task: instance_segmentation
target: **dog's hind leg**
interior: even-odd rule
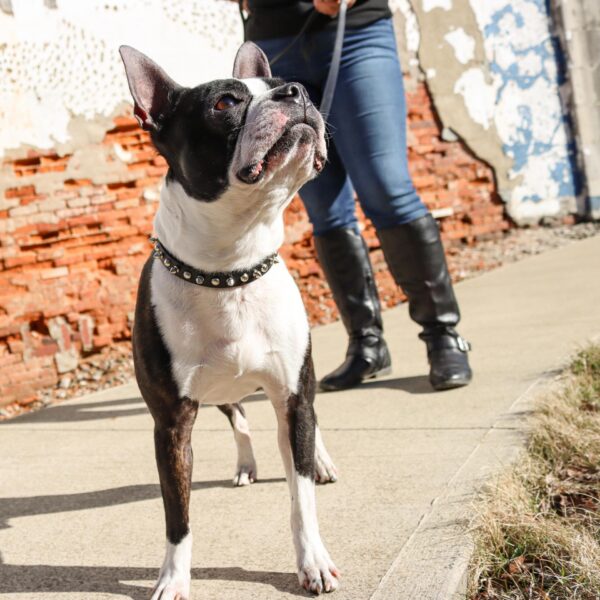
[[[286,473],[291,499],[291,526],[296,553],[298,578],[302,587],[314,594],[334,591],[339,585],[339,573],[329,555],[320,537],[316,508],[315,491],[315,437],[316,421],[313,405],[315,389],[315,379],[309,345],[296,390],[286,398],[273,392],[269,393],[276,412],[278,424],[278,442]]]
[[[315,431],[315,482],[322,484],[336,482],[338,477],[337,469],[334,464],[323,442],[319,427],[316,424]]]
[[[257,478],[257,468],[252,446],[249,425],[243,407],[238,403],[230,404],[219,405],[218,409],[227,416],[232,427],[237,448],[237,455],[238,453],[236,472],[233,481],[233,486],[244,486],[253,483]]]

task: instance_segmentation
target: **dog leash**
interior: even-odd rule
[[[337,18],[336,34],[331,62],[323,93],[321,104],[319,109],[325,122],[327,121],[331,108],[339,73],[346,24],[347,0],[341,0],[339,12]],[[275,56],[270,62],[271,66],[275,64],[287,53],[291,50],[306,32],[314,20],[317,15],[317,11],[313,8],[311,12],[305,21],[301,29],[286,47]],[[246,24],[248,18],[244,15],[243,0],[239,0],[238,4],[241,18],[243,23],[244,35],[244,40],[246,37]]]
[[[347,0],[341,0],[334,46],[331,63],[324,90],[320,108],[321,115],[326,123],[330,112],[337,82],[342,53],[346,19],[347,5]]]

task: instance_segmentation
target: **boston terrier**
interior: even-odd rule
[[[139,51],[124,45],[120,49],[134,103],[134,114],[169,165],[154,223],[154,251],[141,272],[133,334],[133,353],[137,383],[153,417],[155,449],[166,519],[166,554],[151,600],[189,599],[192,537],[189,520],[192,461],[191,432],[200,405],[216,405],[229,418],[239,453],[234,485],[246,485],[256,480],[257,472],[247,421],[239,400],[262,387],[274,406],[278,425],[278,441],[291,497],[291,524],[300,586],[315,594],[336,590],[340,576],[320,537],[315,504],[315,481],[335,481],[337,472],[323,444],[314,413],[315,379],[308,322],[299,291],[277,252],[284,239],[283,211],[299,188],[322,170],[326,157],[324,123],[302,85],[272,78],[267,58],[255,44],[245,42],[236,55],[232,77],[189,88],[178,85],[159,66]]]

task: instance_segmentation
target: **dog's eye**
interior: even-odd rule
[[[240,102],[239,100],[230,95],[225,95],[218,100],[214,107],[216,111],[220,111],[228,109],[236,105]]]

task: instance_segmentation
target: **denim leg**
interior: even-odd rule
[[[358,231],[357,217],[355,211],[354,190],[334,144],[330,142],[328,150],[328,161],[320,175],[303,186],[299,192],[313,227],[314,235],[322,235],[335,228],[346,228]]]
[[[316,235],[322,235],[335,228],[349,228],[359,231],[355,211],[354,190],[343,163],[333,142],[328,144],[328,159],[324,168],[320,175],[303,186],[299,193],[304,204]],[[322,72],[321,57],[317,47],[312,45],[313,37],[305,41],[299,41],[295,47],[287,53],[272,67],[273,75],[289,81],[296,81],[304,85],[313,103],[319,107],[321,96],[320,76]],[[262,40],[256,42],[271,59],[290,43],[290,37],[280,39]]]
[[[369,26],[348,31],[345,38],[343,58],[330,117],[336,147],[355,188],[364,211],[377,228],[386,228],[413,221],[427,214],[428,210],[417,195],[408,170],[406,135],[406,106],[401,68],[399,62],[391,19],[384,19]]]

